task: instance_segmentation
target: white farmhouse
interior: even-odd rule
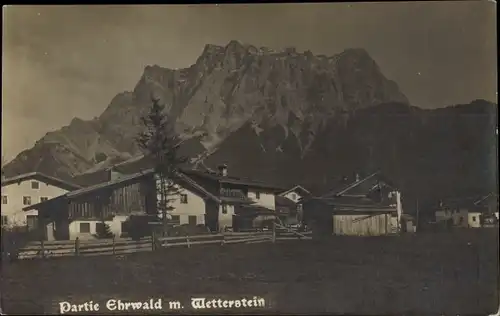
[[[38,211],[34,210],[27,212],[22,211],[25,207],[57,197],[80,187],[76,185],[38,172],[32,172],[5,179],[2,179],[1,186],[2,199],[1,210],[1,223],[2,227],[27,226],[31,229],[36,226]]]

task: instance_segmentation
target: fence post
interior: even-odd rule
[[[112,252],[114,256],[116,253],[116,251],[115,246],[116,248],[115,241],[115,236],[113,236],[112,239]]]
[[[190,242],[189,235],[186,236],[187,241],[187,245],[189,249],[191,247]]]
[[[152,251],[155,251],[155,231],[153,228],[151,236],[152,247]]]
[[[44,239],[41,239],[41,254],[42,258],[45,258],[45,252]]]
[[[272,242],[275,243],[276,239],[276,217],[273,222],[272,233]]]
[[[222,232],[222,238],[221,245],[224,246],[225,244],[225,234],[226,233]]]
[[[78,256],[80,255],[80,241],[78,236],[75,240],[75,255]]]

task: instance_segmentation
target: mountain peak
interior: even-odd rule
[[[116,95],[98,119],[88,124],[77,122],[73,125],[86,126],[85,131],[79,134],[69,130],[62,130],[49,138],[72,150],[70,165],[74,165],[79,156],[85,157],[80,170],[96,155],[112,157],[123,154],[134,155],[138,153],[135,137],[141,128],[140,117],[151,103],[152,96],[158,97],[167,107],[168,114],[175,120],[176,129],[181,136],[206,135],[201,141],[209,151],[218,147],[227,137],[247,123],[253,121],[256,129],[275,128],[289,137],[300,139],[300,149],[306,151],[327,120],[340,108],[347,110],[368,107],[384,102],[393,102],[406,99],[395,85],[385,78],[365,49],[349,49],[333,57],[319,56],[310,51],[298,52],[294,46],[278,50],[250,45],[236,40],[232,40],[223,46],[211,44],[205,45],[196,63],[187,68],[179,69],[168,69],[155,64],[145,66],[141,77],[133,91]]]

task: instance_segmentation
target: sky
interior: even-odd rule
[[[468,102],[480,98],[496,102],[496,4],[490,1],[430,2],[285,4],[189,5],[137,6],[83,6],[77,5],[55,6],[3,6],[2,68],[2,156],[8,161],[21,151],[30,147],[48,132],[69,124],[72,118],[90,119],[101,114],[115,95],[124,91],[131,91],[140,78],[145,66],[155,64],[169,68],[184,68],[194,63],[206,44],[226,45],[230,40],[278,49],[286,47],[296,47],[298,51],[310,50],[315,54],[334,55],[348,48],[365,48],[378,64],[386,77],[397,82],[412,104],[424,108],[433,108]]]

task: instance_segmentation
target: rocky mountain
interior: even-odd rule
[[[148,66],[133,91],[118,94],[100,116],[88,122],[75,118],[68,126],[57,131],[48,133],[31,148],[21,153],[5,167],[5,173],[9,175],[35,170],[41,171],[61,177],[66,177],[102,168],[141,154],[134,140],[140,129],[139,118],[150,104],[152,96],[158,97],[168,105],[169,114],[176,122],[176,129],[182,137],[191,140],[184,145],[192,147],[186,151],[196,156],[205,152],[213,152],[224,139],[245,124],[262,127],[264,121],[271,126],[280,126],[285,133],[295,135],[300,141],[301,151],[306,151],[319,127],[332,115],[339,111],[350,111],[390,101],[408,102],[395,83],[385,78],[373,59],[362,49],[349,49],[333,57],[315,56],[310,52],[300,53],[291,48],[279,51],[242,44],[232,40],[226,47],[206,45],[201,55],[193,65],[185,69],[168,69],[157,66]]]
[[[404,192],[407,203],[417,198],[431,200],[438,198],[475,195],[498,190],[497,144],[497,105],[483,100],[476,100],[469,104],[453,106],[432,110],[425,110],[401,103],[386,103],[330,117],[315,135],[307,152],[302,156],[300,140],[289,136],[279,127],[261,128],[258,134],[255,127],[248,123],[227,138],[215,153],[206,158],[203,164],[212,169],[222,162],[228,162],[230,174],[246,177],[258,174],[263,180],[287,186],[300,184],[318,194],[344,185],[343,177],[354,179],[356,174],[363,176],[378,170],[394,182]]]
[[[309,51],[301,53],[292,48],[276,51],[232,41],[225,46],[206,45],[201,55],[191,67],[183,69],[168,69],[157,66],[148,66],[133,91],[118,94],[100,116],[90,121],[75,119],[66,127],[46,135],[31,148],[21,153],[3,169],[6,175],[38,170],[58,177],[67,178],[77,175],[88,185],[96,172],[116,163],[135,159],[131,166],[141,165],[135,139],[141,127],[138,119],[151,103],[151,96],[157,97],[168,106],[168,113],[175,122],[177,131],[183,139],[182,152],[191,157],[193,166],[214,168],[219,163],[227,163],[232,174],[265,180],[284,185],[301,184],[318,192],[337,185],[339,177],[380,169],[412,194],[427,196],[489,190],[495,181],[492,156],[496,158],[496,106],[485,101],[433,110],[423,110],[411,106],[396,84],[385,77],[373,59],[362,49],[350,49],[331,57],[314,55]]]

